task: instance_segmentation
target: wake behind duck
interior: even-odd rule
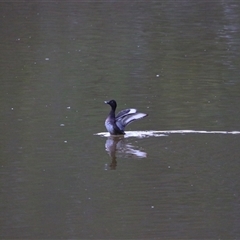
[[[240,134],[240,131],[213,131],[195,130],[166,130],[160,131],[154,130],[151,130],[147,131],[125,131],[125,133],[124,138],[128,138],[133,137],[140,138],[155,137],[159,137],[168,136],[171,134],[231,134],[233,135]],[[115,136],[107,132],[102,132],[94,134],[103,137],[110,137],[110,136],[114,137]]]

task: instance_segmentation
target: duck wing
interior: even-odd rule
[[[119,128],[124,131],[124,128],[131,123],[139,119],[141,119],[147,116],[149,114],[141,113],[133,113],[131,114],[127,114],[122,117],[116,119],[116,123]]]
[[[130,109],[125,109],[121,111],[116,115],[116,119],[119,118],[123,117],[129,114],[132,114],[137,112],[137,109],[129,108]]]

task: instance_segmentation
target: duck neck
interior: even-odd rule
[[[111,110],[109,114],[109,118],[115,121],[115,116],[116,106],[114,105],[115,106],[111,105],[109,106],[111,106]]]
[[[115,109],[112,108],[109,114],[109,115],[111,118],[115,119]]]

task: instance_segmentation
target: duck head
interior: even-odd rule
[[[109,101],[105,101],[104,103],[108,104],[112,107],[111,108],[115,110],[117,106],[117,104],[115,100],[111,100]]]

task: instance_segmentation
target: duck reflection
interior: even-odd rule
[[[145,158],[147,157],[147,153],[140,150],[136,149],[137,147],[125,142],[124,136],[111,136],[106,140],[105,147],[105,148],[111,158],[112,161],[110,165],[109,166],[111,170],[115,170],[117,165],[117,159],[116,155],[118,155],[118,157],[129,158]]]

